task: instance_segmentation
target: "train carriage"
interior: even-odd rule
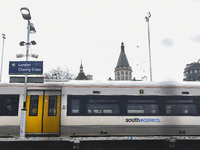
[[[197,82],[184,82],[180,83],[174,82],[150,82],[116,81],[101,82],[89,81],[73,81],[71,82],[45,83],[41,84],[35,83],[28,84],[26,106],[27,110],[26,123],[26,135],[49,135],[72,136],[106,136],[143,135],[200,135],[200,84]],[[18,83],[0,83],[0,135],[19,135],[20,117],[23,102],[24,92],[24,84]]]

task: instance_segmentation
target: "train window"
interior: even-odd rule
[[[38,116],[38,106],[39,96],[37,95],[31,95],[30,99],[30,103],[29,116]]]
[[[117,104],[88,104],[87,107],[87,114],[90,115],[99,115],[97,114],[102,115],[114,115],[119,114],[119,105]]]
[[[117,103],[117,100],[107,99],[89,99],[89,103]]]
[[[120,110],[119,112],[119,104],[117,104],[118,101],[114,99],[107,98],[103,99],[105,98],[100,98],[98,99],[89,99],[87,106],[87,110],[86,111],[88,115],[115,115],[119,114]]]
[[[184,99],[186,100],[167,100],[167,103],[194,103],[194,101],[189,99]]]
[[[139,99],[133,99],[135,100],[130,100],[127,102],[132,103],[156,103],[156,100],[148,99],[141,99],[137,100]]]
[[[195,104],[167,104],[166,107],[166,114],[169,115],[197,115],[197,111],[196,106]]]
[[[166,115],[184,115],[182,116],[189,115],[197,115],[197,111],[196,104],[194,104],[194,100],[193,99],[189,99],[184,98],[180,99],[169,99],[166,101],[167,103],[165,106]]]
[[[56,116],[57,114],[57,96],[49,96],[49,100],[48,109],[48,116]]]
[[[18,114],[19,97],[19,95],[0,95],[0,116],[17,116]]]
[[[152,114],[150,115],[158,114],[158,105],[156,104],[127,104],[127,114],[133,114],[131,115],[137,114],[135,115],[139,114],[148,115]]]
[[[72,114],[79,114],[80,112],[80,100],[78,99],[72,99],[71,104],[71,109],[70,107],[71,113]]]

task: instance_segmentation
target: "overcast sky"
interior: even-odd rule
[[[31,46],[30,53],[35,53],[39,55],[38,61],[44,61],[44,72],[47,72],[53,68],[67,66],[74,75],[78,74],[81,61],[82,59],[85,75],[89,74],[93,75],[94,80],[105,81],[110,77],[114,79],[114,68],[116,67],[121,47],[121,42],[124,42],[126,54],[130,65],[133,71],[132,75],[138,79],[146,75],[149,79],[148,32],[145,17],[149,11],[151,13],[150,24],[151,53],[152,55],[152,69],[153,81],[176,80],[181,81],[183,78],[183,71],[186,64],[193,62],[197,62],[200,57],[200,0],[16,0],[0,0],[0,33],[6,34],[4,52],[3,75],[3,82],[9,82],[8,69],[9,61],[22,61],[26,58],[17,59],[16,54],[25,53],[26,47],[19,47],[19,41],[27,41],[27,22],[22,17],[20,11],[20,7],[26,7],[30,9],[32,19],[31,22],[34,23],[37,33],[31,35],[30,39],[36,41],[38,45]],[[0,51],[1,53],[3,40],[1,36],[0,41]],[[37,59],[30,58],[32,61]]]

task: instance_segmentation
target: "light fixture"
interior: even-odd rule
[[[38,44],[34,41],[29,42],[31,43],[27,43],[23,41],[22,41],[18,44],[21,46],[28,45],[32,44],[30,45],[35,45]]]
[[[20,46],[24,46],[25,44],[24,40],[23,42],[22,40],[19,44]]]
[[[149,15],[145,17],[147,23],[148,21],[149,23],[149,18],[151,17],[151,13],[149,11],[147,15]]]
[[[6,39],[6,35],[4,34],[2,34],[2,38],[5,39]]]
[[[34,45],[38,44],[34,41],[29,42],[33,45]]]
[[[25,7],[24,7],[20,9],[20,11],[22,15],[22,17],[26,20],[31,20],[31,17],[29,9]]]
[[[21,58],[25,56],[22,54],[16,54],[16,55],[17,58]]]
[[[16,54],[17,59],[18,58],[21,58],[27,56],[24,54]],[[38,58],[38,54],[29,54],[28,56],[30,57],[37,58]]]
[[[38,58],[38,55],[36,54],[31,54],[30,56],[34,58]]]
[[[36,33],[36,31],[33,23],[30,23],[30,33],[32,34]]]

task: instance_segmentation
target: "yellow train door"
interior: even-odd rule
[[[28,91],[27,100],[26,107],[27,105],[26,125],[26,133],[41,133],[39,134],[46,133],[55,133],[59,134],[60,130],[60,104],[61,100],[60,91]]]
[[[61,100],[60,93],[58,96],[58,93],[54,92],[46,92],[46,94],[44,99],[44,103],[43,120],[43,132],[46,133],[59,133],[60,131],[60,104]]]

